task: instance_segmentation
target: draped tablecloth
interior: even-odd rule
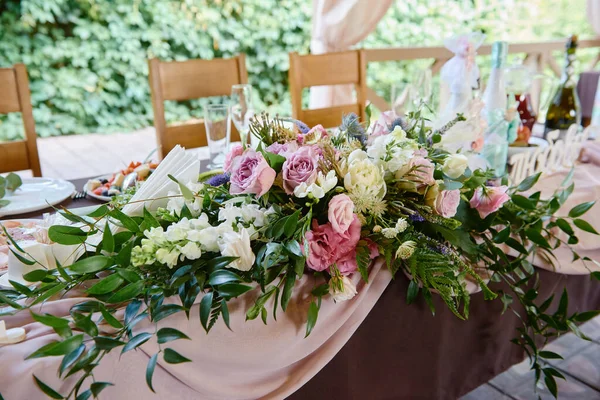
[[[317,283],[311,276],[304,276],[285,314],[279,310],[277,322],[270,317],[266,326],[259,320],[244,322],[244,315],[258,292],[254,290],[230,305],[232,332],[220,320],[207,336],[199,322],[197,305],[192,309],[190,321],[183,315],[173,315],[159,324],[182,330],[193,339],[173,342],[168,345],[194,362],[174,365],[159,361],[154,376],[155,395],[147,389],[144,377],[146,364],[158,347],[153,341],[121,356],[115,351],[103,359],[95,375],[96,380],[116,383],[101,394],[100,399],[124,399],[136,396],[151,399],[279,399],[288,396],[292,399],[452,399],[468,392],[524,358],[520,348],[510,343],[520,325],[519,319],[509,312],[501,316],[502,303],[485,301],[481,292],[472,296],[469,321],[461,321],[452,314],[438,297],[434,295],[435,317],[421,298],[409,306],[405,303],[408,281],[401,274],[394,281],[380,260],[372,265],[368,284],[358,283],[359,293],[353,300],[336,304],[329,298],[324,298],[316,327],[308,338],[304,338],[307,305],[311,300],[308,294]],[[32,373],[65,395],[76,378],[63,381],[56,376],[61,358],[56,357],[22,361],[29,353],[57,338],[51,329],[33,321],[26,311],[6,318],[8,327],[25,326],[28,340],[19,344],[0,347],[0,392],[6,400],[35,399],[45,398],[33,382]],[[541,299],[568,287],[570,295],[569,311],[580,311],[600,308],[600,285],[586,276],[574,276],[540,270]],[[576,190],[563,212],[576,204],[598,198],[600,187],[600,167],[590,164],[578,166],[575,173]],[[84,298],[67,298],[46,303],[40,311],[65,316],[71,306]],[[580,246],[591,257],[600,259],[600,246],[597,237],[582,235]],[[544,177],[537,186],[544,191],[550,191],[564,179],[564,173]],[[585,217],[593,224],[598,216],[597,204]],[[562,260],[565,266],[570,264],[570,254]],[[155,329],[148,324],[139,329]],[[503,288],[492,283],[492,289]]]

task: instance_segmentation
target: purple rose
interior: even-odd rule
[[[287,158],[290,154],[298,150],[298,145],[295,141],[291,141],[283,144],[279,143],[274,143],[267,147],[265,151],[275,154],[280,155]]]
[[[259,197],[266,193],[272,187],[276,174],[276,170],[272,169],[264,158],[262,154],[253,150],[247,150],[240,156],[235,158],[231,167],[230,190],[230,194],[255,194]]]
[[[289,155],[283,165],[282,171],[283,173],[283,185],[287,194],[292,194],[295,188],[302,183],[309,185],[315,182],[318,172],[318,156],[312,146],[305,146],[300,148],[295,152]]]

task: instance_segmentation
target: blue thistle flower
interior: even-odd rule
[[[408,123],[402,118],[401,117],[397,117],[388,127],[389,131],[392,132],[396,126],[400,126],[404,131],[408,131],[409,127]]]
[[[229,182],[230,180],[230,175],[226,173],[225,173],[213,176],[206,181],[207,184],[214,187],[221,186]]]
[[[414,213],[414,214],[409,215],[408,219],[412,222],[421,222],[425,221],[425,218],[418,213]]]
[[[295,119],[293,121],[296,126],[300,131],[303,134],[305,134],[309,132],[310,131],[310,127],[302,121]]]
[[[366,142],[366,132],[363,126],[360,124],[358,115],[354,113],[343,115],[342,119],[342,123],[339,127],[340,131],[345,132],[350,139],[355,139],[360,141],[363,146]]]
[[[445,256],[447,256],[450,254],[451,250],[446,245],[440,244],[435,245],[437,246],[429,246],[431,250],[436,252]]]

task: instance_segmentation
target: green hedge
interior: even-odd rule
[[[307,52],[310,40],[311,18],[311,1],[306,0],[4,0],[0,2],[0,67],[23,61],[29,70],[34,111],[38,134],[44,136],[98,132],[129,131],[153,124],[147,76],[147,58],[154,57],[169,60],[222,57],[246,52],[250,82],[257,90],[264,107],[276,112],[289,113],[290,105],[287,87],[288,51]],[[583,11],[567,13],[556,12],[572,3],[567,0],[532,0],[521,6],[514,0],[463,0],[447,1],[403,0],[395,3],[378,28],[362,45],[366,47],[413,45],[437,45],[452,32],[479,29],[486,31],[493,38],[510,35],[521,40],[565,36],[573,29],[589,31],[587,24],[582,23]],[[391,83],[405,82],[419,63],[387,63],[369,65],[370,85],[387,98]],[[183,120],[199,113],[201,101],[166,104],[168,121]],[[20,136],[22,130],[20,116],[13,114],[0,120],[0,141]],[[531,20],[534,12],[538,25],[525,26],[511,22],[516,14],[522,21]],[[544,20],[544,12],[554,18],[553,25]],[[570,9],[583,8],[584,0],[575,0],[581,6]]]

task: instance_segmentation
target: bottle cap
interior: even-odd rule
[[[503,67],[506,62],[507,55],[508,51],[508,43],[503,41],[497,41],[492,44],[492,51],[491,55],[492,61],[492,68],[499,68]]]

